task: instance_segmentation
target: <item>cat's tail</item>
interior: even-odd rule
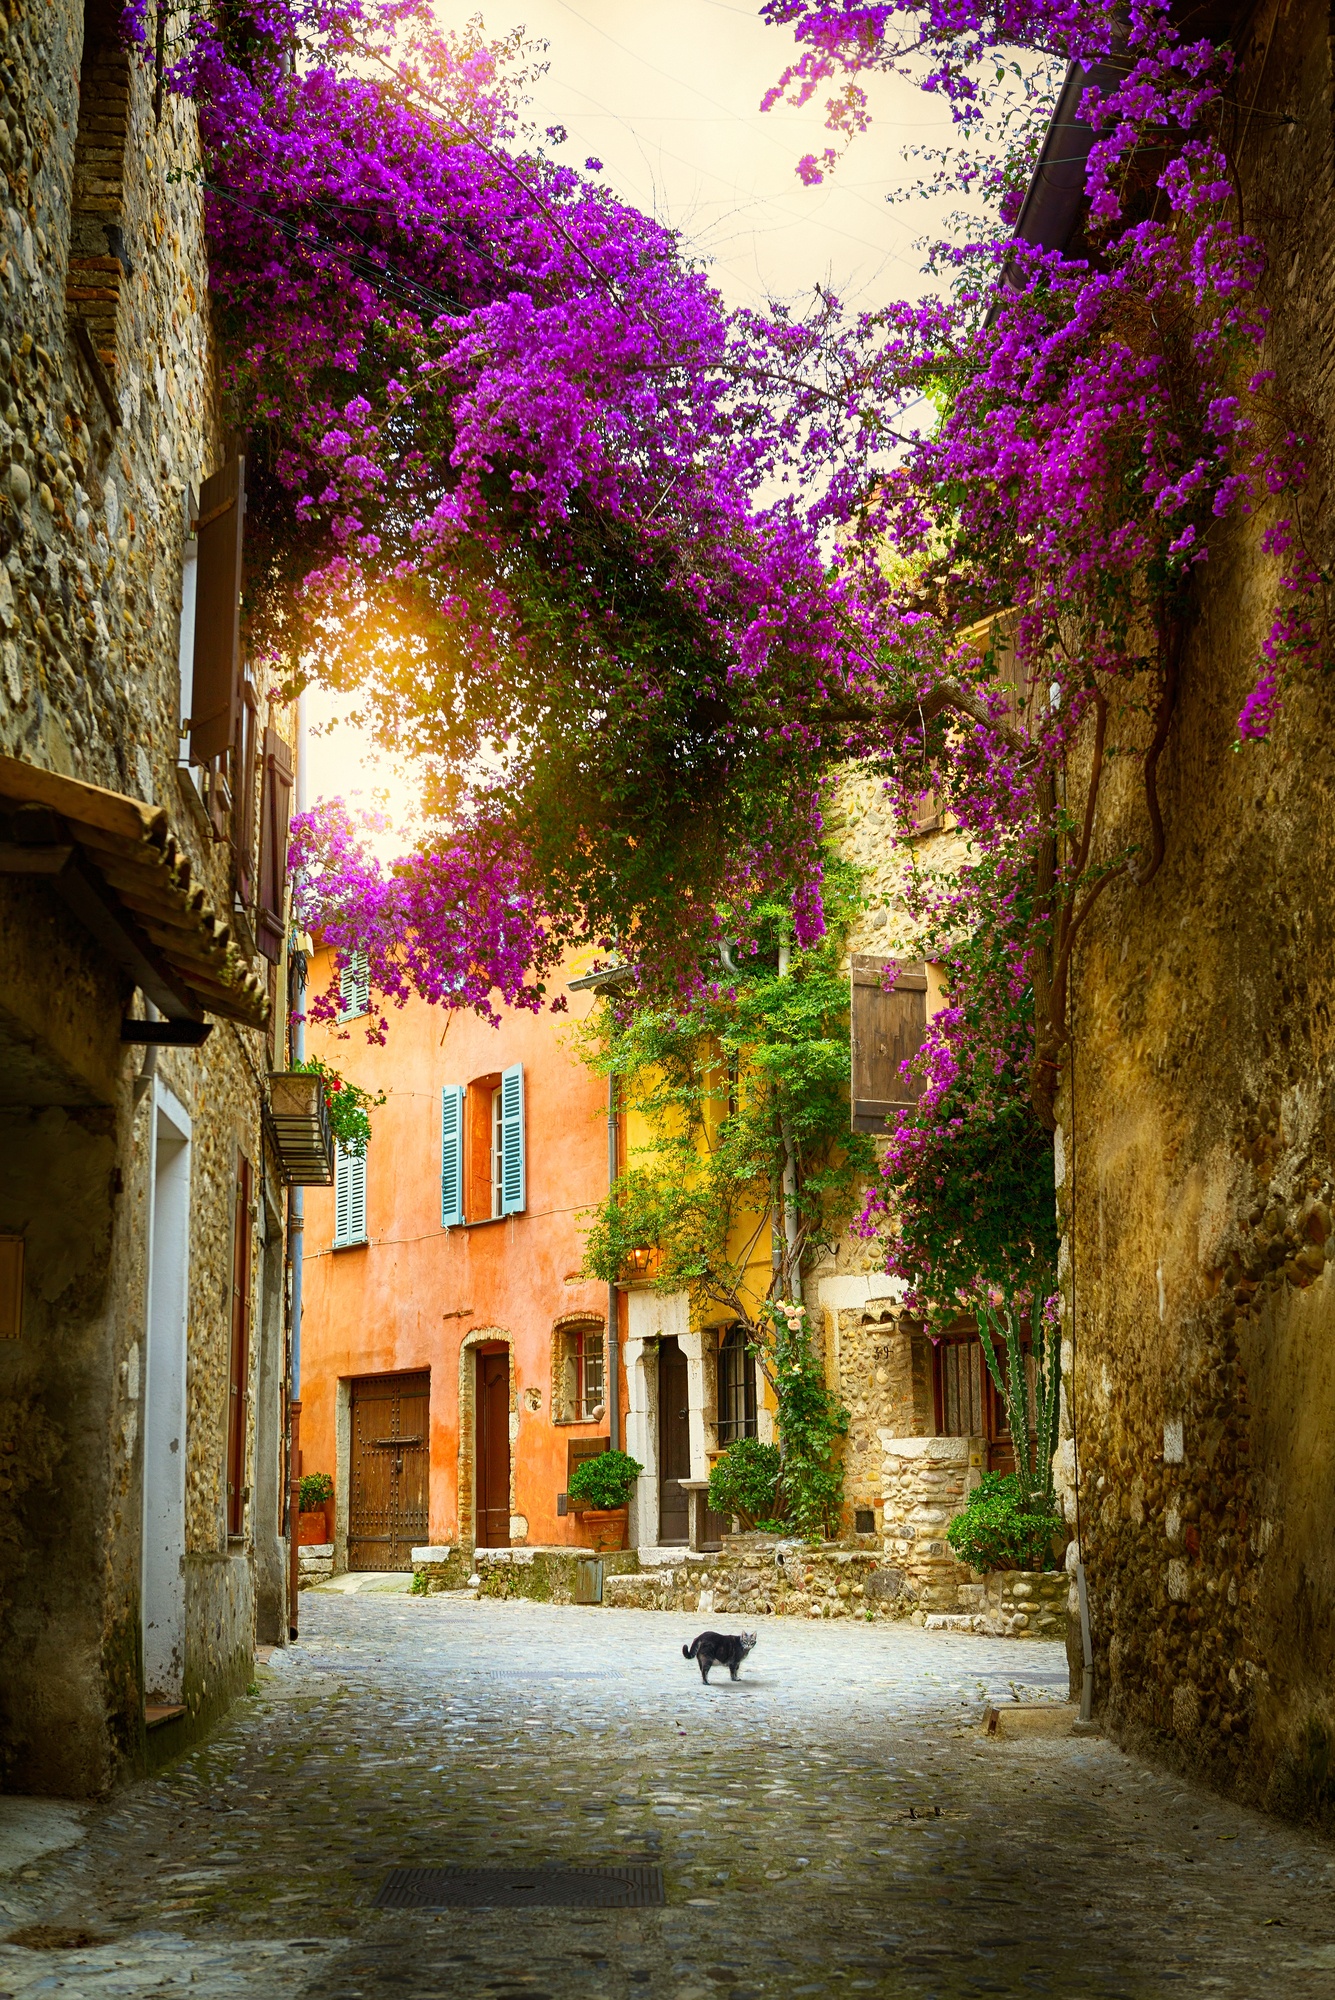
[[[690,1646],[683,1646],[682,1651],[683,1657],[688,1660],[695,1657],[699,1643],[698,1638],[692,1642]]]

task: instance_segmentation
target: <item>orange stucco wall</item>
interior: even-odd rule
[[[347,1023],[347,1032],[310,1026],[306,1044],[354,1082],[389,1097],[373,1114],[367,1173],[367,1246],[334,1251],[334,1190],[306,1190],[301,1435],[303,1468],[344,1476],[337,1460],[339,1382],[355,1376],[425,1369],[430,1371],[430,1533],[432,1542],[473,1544],[474,1526],[459,1508],[461,1350],[470,1335],[509,1339],[513,1358],[512,1474],[514,1511],[528,1526],[516,1539],[546,1544],[579,1542],[576,1518],[556,1516],[556,1497],[566,1486],[568,1440],[606,1433],[609,1425],[552,1421],[553,1326],[573,1314],[606,1320],[607,1288],[578,1277],[583,1255],[583,1212],[604,1198],[607,1188],[606,1087],[572,1047],[571,1026],[594,1005],[591,995],[573,994],[567,1016],[505,1011],[500,1027],[418,1001],[391,1013],[385,1046],[367,1044],[364,1020]],[[525,1065],[527,1212],[446,1230],[441,1223],[441,1091],[518,1063]],[[330,979],[327,955],[318,952],[311,968],[311,992],[322,991]]]

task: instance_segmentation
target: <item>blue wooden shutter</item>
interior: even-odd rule
[[[502,1160],[502,1215],[522,1213],[526,1205],[526,1181],[523,1070],[522,1063],[503,1071],[501,1088]]]
[[[339,1145],[336,1149],[335,1198],[335,1246],[364,1242],[366,1238],[366,1158],[347,1155]]]
[[[464,1090],[462,1086],[445,1086],[442,1092],[441,1211],[442,1226],[448,1228],[463,1225],[463,1120]]]

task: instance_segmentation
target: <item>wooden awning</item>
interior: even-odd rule
[[[266,988],[233,942],[229,924],[216,913],[202,884],[193,883],[191,862],[172,834],[165,810],[11,757],[0,756],[0,872],[43,876],[165,1018],[162,1040],[199,1041],[208,1031],[208,1013],[261,1029],[270,1014]],[[158,1039],[135,1031],[132,1040]]]

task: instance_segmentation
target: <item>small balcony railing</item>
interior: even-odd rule
[[[285,1185],[331,1185],[334,1180],[334,1146],[322,1077],[318,1074],[292,1071],[270,1073],[266,1123],[279,1163]]]

